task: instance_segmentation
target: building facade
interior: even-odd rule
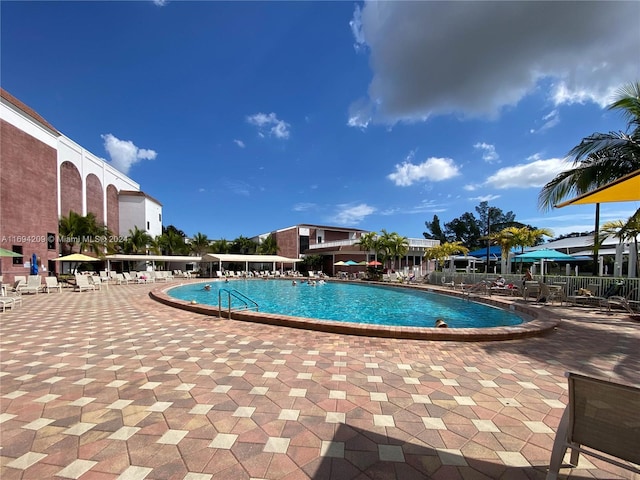
[[[318,255],[322,257],[322,272],[333,276],[340,271],[345,270],[352,272],[367,269],[364,265],[346,269],[334,263],[351,260],[357,263],[375,260],[375,252],[363,251],[360,247],[360,238],[369,231],[359,229],[305,224],[301,224],[265,233],[251,239],[259,243],[269,236],[273,236],[278,246],[278,254],[290,258],[303,258],[308,255]],[[426,274],[428,266],[423,257],[427,249],[439,245],[440,241],[414,238],[407,238],[409,249],[407,254],[395,260],[393,264],[393,269],[406,273],[414,272],[417,276]]]
[[[127,219],[127,231],[131,226],[130,219],[134,217],[138,227],[147,231],[147,221],[152,228],[152,235],[161,233],[162,206],[159,202],[141,193],[139,184],[62,134],[34,110],[4,90],[0,88],[0,247],[21,254],[22,257],[0,257],[0,274],[4,283],[10,283],[16,275],[28,275],[34,254],[41,274],[53,273],[58,265],[53,260],[59,256],[58,222],[61,216],[67,216],[73,211],[84,216],[91,213],[114,234],[122,233],[121,218]],[[129,203],[121,198],[121,192],[135,192],[144,195],[144,217],[128,212]]]

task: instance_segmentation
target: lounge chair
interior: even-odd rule
[[[18,295],[12,296],[14,295],[2,295],[0,298],[0,303],[2,310],[2,312],[6,311],[7,306],[13,310],[18,304],[22,305],[22,298]]]
[[[20,284],[18,287],[18,291],[21,293],[32,293],[37,294],[43,290],[42,279],[40,275],[29,275],[26,284]]]
[[[530,297],[534,297],[538,301],[540,292],[540,283],[537,281],[525,281],[523,292],[523,297],[525,301]]]
[[[91,275],[90,277],[89,275],[89,283],[94,285],[95,289],[97,290],[101,290],[102,284],[102,280],[100,276],[95,275]]]
[[[123,273],[116,273],[115,276],[115,280],[116,284],[120,285],[124,284],[128,284],[129,282],[125,277]]]
[[[580,452],[640,475],[640,452],[640,388],[611,381],[572,373],[567,373],[569,402],[560,421],[553,446],[548,473],[545,480],[557,480],[567,448],[571,449],[570,462],[571,466],[577,466]]]
[[[75,279],[76,277],[76,284],[75,288],[80,292],[85,291],[95,291],[96,287],[90,282],[88,276],[80,274],[76,274]]]
[[[611,307],[620,307],[628,312],[633,314],[640,310],[640,300],[633,300],[639,295],[640,289],[636,288],[629,291],[626,296],[621,296],[615,295],[608,297],[606,303],[608,312],[611,312]]]
[[[124,272],[121,274],[125,277],[123,278],[127,281],[124,283],[134,282],[134,278],[132,278],[131,274],[128,272]]]
[[[49,277],[45,277],[45,290],[47,293],[51,293],[51,290],[55,290],[56,288],[61,294],[62,292],[62,284],[59,283],[56,277],[51,276],[51,277],[47,276]]]

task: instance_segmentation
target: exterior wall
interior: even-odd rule
[[[29,275],[29,269],[24,267],[24,262],[30,262],[33,252],[39,258],[39,265],[48,266],[48,260],[57,257],[57,249],[48,250],[47,235],[51,233],[57,236],[58,228],[57,203],[57,173],[56,152],[51,141],[42,142],[44,133],[40,132],[40,139],[2,119],[0,119],[0,247],[12,250],[14,246],[21,246],[24,254],[20,264],[13,264],[13,258],[0,257],[0,271],[3,276],[3,282],[11,283],[15,275]],[[29,126],[28,122],[21,125]]]
[[[64,162],[60,167],[59,182],[60,180],[60,216],[68,216],[71,210],[83,216],[83,203],[82,180],[80,173],[75,165],[70,162]]]
[[[81,215],[93,212],[101,223],[106,222],[114,234],[120,231],[120,203],[118,194],[120,190],[139,191],[139,185],[105,161],[89,152],[59,132],[36,112],[0,87],[0,247],[12,250],[14,246],[22,247],[24,257],[14,266],[12,258],[0,257],[0,272],[4,283],[12,283],[14,275],[29,275],[29,269],[24,267],[34,252],[46,270],[53,269],[57,266],[52,260],[58,256],[58,220],[61,215],[68,215],[71,209]],[[135,224],[142,228],[149,220],[153,234],[162,233],[161,204],[151,198],[147,206],[142,195],[142,215]],[[148,220],[144,210],[148,210]]]
[[[112,234],[119,234],[119,210],[118,193],[117,188],[113,185],[108,185],[106,192],[107,217],[106,222],[107,227]]]
[[[148,234],[154,238],[162,234],[162,207],[156,202],[147,197],[144,202],[145,208],[145,228]]]
[[[118,231],[119,235],[124,236],[128,235],[129,230],[134,230],[136,226],[140,229],[146,231],[146,224],[144,212],[144,196],[119,195],[119,209],[120,213],[119,218],[119,227]]]
[[[104,224],[105,222],[104,215],[105,217],[105,205],[103,201],[104,195],[101,183],[97,176],[93,174],[89,174],[86,179],[86,199],[85,203],[87,208],[87,213],[93,213],[95,216],[98,224]]]
[[[290,258],[299,258],[299,251],[298,230],[295,226],[294,227],[273,233],[274,237],[279,248],[278,255]]]

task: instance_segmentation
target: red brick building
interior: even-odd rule
[[[121,209],[119,197],[119,191],[140,191],[139,185],[103,160],[89,152],[62,134],[34,110],[4,90],[0,88],[0,248],[23,254],[22,258],[0,257],[0,274],[4,283],[11,283],[16,275],[28,275],[32,254],[36,256],[40,273],[45,275],[57,268],[57,264],[51,260],[59,256],[58,225],[60,216],[67,216],[71,210],[82,215],[93,212],[98,220],[116,234],[121,233],[120,223]],[[162,219],[155,209],[154,218]],[[145,229],[145,222],[138,227]]]

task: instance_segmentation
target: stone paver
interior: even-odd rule
[[[544,336],[496,342],[443,342],[342,335],[212,318],[162,305],[147,296],[153,285],[110,285],[97,292],[25,295],[21,307],[0,314],[0,478],[211,479],[398,478],[457,478],[544,479],[559,418],[567,401],[565,372],[570,370],[640,384],[640,324],[617,312],[612,315],[579,307],[543,306],[562,319],[556,331]],[[561,470],[566,479],[632,479],[631,473],[589,457],[576,468]]]

